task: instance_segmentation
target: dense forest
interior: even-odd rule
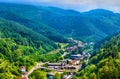
[[[17,79],[17,76],[20,76],[20,72],[19,67],[23,65],[27,67],[27,69],[28,71],[31,66],[35,65],[35,62],[40,61],[46,61],[48,58],[46,58],[42,56],[42,58],[37,55],[41,55],[46,53],[52,50],[59,48],[59,46],[52,41],[42,35],[37,33],[37,32],[32,31],[31,29],[27,28],[24,26],[12,21],[6,20],[1,18],[0,21],[0,79]],[[52,56],[52,55],[49,56],[49,60],[51,58],[54,56],[57,60],[57,57],[61,55],[56,54]]]
[[[84,66],[82,70],[78,72],[78,74],[72,79],[120,79],[120,74],[119,76],[120,72],[120,33],[117,34],[110,39],[108,40],[110,41],[105,42],[101,47],[99,50],[95,51],[95,55],[91,57],[91,58],[87,66]]]
[[[119,31],[120,31],[119,23],[120,21],[120,14],[114,13],[110,11],[101,9],[92,10],[87,12],[80,12],[82,13],[72,10],[66,10],[54,7],[33,6],[29,5],[17,4],[1,3],[0,6],[0,16],[9,20],[16,21],[30,28],[39,33],[41,33],[51,39],[57,41],[63,41],[65,40],[64,37],[73,37],[73,38],[81,40],[86,42],[91,41],[98,41],[104,38],[109,35],[111,35]],[[64,36],[63,35],[64,33]]]
[[[26,27],[27,27],[38,33],[39,33],[52,40],[58,42],[67,42],[67,39],[61,35],[57,32],[56,31],[56,30],[52,28],[45,24],[39,22],[35,22],[31,20],[23,18],[24,17],[18,16],[18,15],[8,11],[0,11],[0,17],[4,18],[5,19],[13,21],[25,26]]]

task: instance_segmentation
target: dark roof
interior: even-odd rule
[[[48,66],[61,66],[63,64],[59,63],[48,63]]]
[[[20,68],[25,68],[25,66],[21,66]]]

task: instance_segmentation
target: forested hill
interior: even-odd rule
[[[4,18],[5,19],[13,21],[25,26],[26,27],[27,27],[40,34],[41,34],[50,39],[57,42],[65,42],[68,40],[66,39],[61,35],[57,32],[56,31],[56,30],[52,28],[45,24],[38,22],[40,23],[35,22],[31,20],[26,19],[11,12],[7,11],[4,11],[0,12],[0,17]]]
[[[66,10],[54,7],[33,6],[31,5],[14,4],[6,3],[5,3],[0,3],[0,13],[1,17],[14,21],[18,22],[28,27],[33,29],[35,31],[44,35],[50,39],[56,41],[60,41],[60,42],[65,40],[63,36],[61,35],[65,34],[63,35],[67,37],[72,37],[78,39],[80,39],[87,42],[90,41],[98,41],[104,38],[109,35],[111,35],[119,31],[120,31],[120,23],[119,25],[120,19],[120,14],[114,13],[110,11],[101,9],[98,9],[87,12],[80,12],[82,13],[72,10]]]
[[[106,42],[99,50],[100,51],[96,51],[95,57],[94,55],[89,62],[89,65],[87,66],[77,74],[78,75],[74,78],[72,79],[119,79],[120,77],[119,73],[120,75],[120,33],[116,34],[118,35],[113,36],[110,40],[111,41]]]
[[[15,40],[16,42],[16,43],[27,46],[36,46],[34,47],[39,48],[39,47],[44,45],[47,46],[51,46],[49,47],[54,48],[54,46],[57,47],[54,43],[54,42],[50,40],[42,35],[31,30],[32,29],[26,28],[26,27],[15,22],[10,21],[0,18],[0,31],[1,35],[0,35],[2,40],[3,37],[3,39],[6,38],[11,38]]]
[[[56,43],[50,40],[46,37],[26,27],[18,23],[1,18],[0,19],[0,79],[19,79],[20,75],[21,76],[20,72],[19,67],[23,65],[26,66],[27,70],[32,66],[35,65],[35,61],[36,63],[39,57],[38,55],[41,55],[49,52],[50,51],[58,48],[58,45],[54,44]],[[38,58],[35,57],[38,56]]]
[[[105,38],[97,42],[94,46],[94,50],[96,50],[100,48],[100,47],[104,45],[104,43],[109,42],[112,37],[118,35],[120,32],[120,31],[112,35],[108,36]]]

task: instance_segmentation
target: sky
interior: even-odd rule
[[[62,8],[67,9],[73,9],[81,12],[88,11],[94,9],[105,9],[110,10],[115,12],[120,13],[120,0],[0,0],[0,2],[6,2],[17,3],[32,4],[37,4],[38,6],[38,4],[46,6],[53,6]]]

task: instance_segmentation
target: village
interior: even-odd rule
[[[20,68],[22,72],[22,77],[19,79],[29,79],[28,76],[35,70],[40,69],[45,70],[43,69],[54,71],[57,73],[61,74],[65,72],[66,72],[70,73],[68,74],[63,75],[63,79],[71,79],[75,74],[76,76],[76,71],[77,73],[80,69],[81,71],[82,66],[82,62],[85,61],[87,63],[88,63],[90,56],[91,56],[89,52],[84,50],[82,50],[82,53],[77,52],[79,53],[76,54],[72,53],[74,51],[78,50],[79,48],[83,48],[87,45],[89,44],[87,43],[82,43],[81,41],[75,40],[71,38],[69,40],[70,45],[68,46],[64,49],[62,49],[64,52],[63,56],[62,54],[63,58],[63,59],[55,63],[49,62],[50,61],[43,63],[39,63],[28,72],[26,72],[26,70],[24,66],[21,66]],[[47,79],[53,79],[54,73],[50,72],[48,72],[47,77]],[[95,42],[90,42],[89,45],[93,45],[94,43]],[[66,59],[67,54],[68,56]]]

